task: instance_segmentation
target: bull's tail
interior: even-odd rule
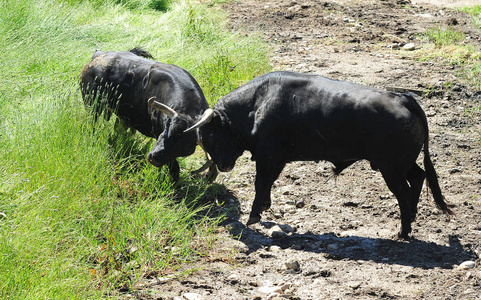
[[[450,215],[454,215],[454,212],[450,209],[448,204],[444,200],[438,181],[437,175],[434,167],[430,158],[428,147],[428,142],[426,141],[424,145],[424,163],[426,174],[426,179],[431,191],[437,207],[445,213]]]
[[[412,106],[413,111],[420,117],[424,126],[425,132],[425,139],[423,148],[424,158],[424,165],[426,173],[426,179],[429,187],[431,191],[437,207],[445,213],[450,215],[454,215],[454,213],[449,206],[445,201],[440,188],[436,172],[433,164],[430,157],[429,148],[429,133],[428,124],[426,116],[424,112],[417,102],[415,98],[410,94],[403,94],[411,100]]]

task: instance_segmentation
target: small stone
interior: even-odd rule
[[[461,171],[461,169],[457,168],[453,168],[450,170],[449,171],[450,174],[460,173]]]
[[[173,277],[158,277],[157,280],[158,283],[163,284],[169,282],[173,280]]]
[[[278,212],[277,212],[273,214],[274,218],[278,219],[282,218],[282,214]]]
[[[282,291],[281,287],[273,286],[263,286],[259,288],[258,291],[265,294],[280,293],[282,293]]]
[[[305,205],[305,201],[303,200],[299,200],[296,204],[296,208],[303,208]]]
[[[297,244],[293,244],[290,248],[294,250],[301,250],[302,248],[302,246]]]
[[[409,44],[405,44],[403,47],[404,50],[408,51],[412,51],[416,49],[416,48],[415,44],[411,43],[407,43]]]
[[[183,296],[186,300],[201,300],[203,299],[201,295],[196,293],[184,293]]]
[[[276,292],[269,294],[267,298],[267,300],[273,299],[281,294],[279,293]]]
[[[281,229],[281,230],[287,233],[291,233],[295,231],[294,230],[293,227],[287,224],[283,225],[279,225],[279,226]]]
[[[284,237],[287,236],[287,232],[286,234],[278,225],[276,225],[274,226],[268,230],[268,235],[274,238],[280,237]]]
[[[283,249],[279,246],[273,245],[274,246],[270,246],[269,249],[270,252],[279,252]]]
[[[348,285],[349,287],[353,289],[357,289],[361,286],[361,282],[359,281],[351,281],[353,282],[349,282]]]
[[[227,279],[231,284],[233,284],[238,283],[239,279],[239,276],[236,274],[232,274],[228,276]]]
[[[300,265],[298,261],[294,260],[290,261],[287,261],[285,264],[286,268],[292,270],[296,270],[296,271],[300,270]]]
[[[473,261],[466,261],[462,263],[456,268],[460,270],[464,270],[473,269],[475,266],[475,262]]]

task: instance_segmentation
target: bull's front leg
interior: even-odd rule
[[[176,159],[173,159],[166,164],[169,170],[169,175],[170,173],[173,182],[178,182],[180,177],[180,167]]]
[[[261,218],[261,213],[266,210],[270,208],[271,204],[271,200],[270,196],[271,188],[274,182],[278,177],[285,165],[285,163],[281,163],[270,160],[259,159],[256,164],[256,173],[255,190],[256,192],[250,215],[246,225],[254,224],[260,222]]]

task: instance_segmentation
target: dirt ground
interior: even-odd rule
[[[466,34],[468,42],[481,49],[481,30],[474,28],[468,16],[451,8],[457,5],[480,4],[476,1],[435,1],[372,0],[302,1],[283,0],[267,1],[244,0],[225,4],[221,7],[230,15],[230,25],[235,30],[260,32],[273,48],[271,61],[275,69],[308,72],[385,89],[400,87],[413,90],[432,90],[418,99],[428,116],[430,128],[430,150],[446,201],[453,205],[456,216],[450,218],[440,213],[426,188],[422,193],[417,220],[413,224],[412,240],[406,241],[395,238],[400,226],[399,210],[396,200],[387,188],[380,174],[371,170],[367,162],[359,162],[347,169],[336,178],[332,178],[331,165],[325,162],[296,162],[287,165],[272,189],[272,210],[263,214],[263,221],[250,227],[245,226],[254,196],[255,165],[247,153],[239,159],[234,171],[220,175],[216,181],[223,190],[218,199],[229,216],[224,225],[223,235],[210,255],[197,264],[185,267],[199,270],[185,277],[157,276],[143,279],[138,285],[139,291],[128,294],[127,298],[152,299],[471,299],[481,299],[481,144],[481,113],[472,108],[481,104],[481,91],[465,86],[460,72],[462,67],[449,65],[439,60],[415,61],[402,47],[410,42],[419,49],[425,42],[418,36],[428,28],[450,26]]]

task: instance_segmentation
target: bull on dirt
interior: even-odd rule
[[[351,83],[332,80],[321,76],[284,72],[273,72],[259,77],[240,87],[220,99],[213,108],[205,111],[201,119],[186,132],[198,130],[200,141],[221,171],[231,171],[238,157],[247,149],[256,163],[255,197],[247,225],[261,221],[261,213],[271,207],[270,189],[286,164],[293,161],[326,160],[334,164],[334,173],[338,174],[356,161],[364,159],[369,161],[373,169],[380,171],[388,187],[397,198],[401,214],[400,237],[407,238],[412,230],[411,225],[416,215],[418,202],[425,178],[431,190],[437,207],[446,213],[453,214],[443,198],[429,153],[428,140],[428,122],[422,109],[410,94],[393,93]],[[416,160],[423,148],[425,171],[418,166]]]

